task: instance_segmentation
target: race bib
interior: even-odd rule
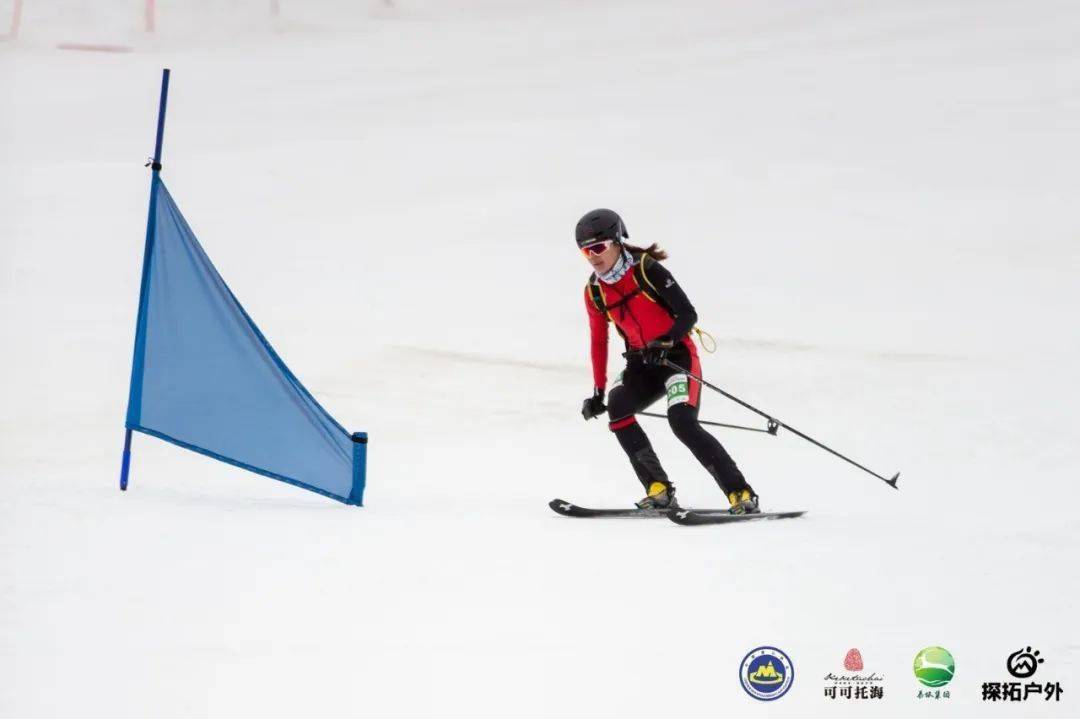
[[[667,405],[669,408],[677,404],[690,402],[690,385],[689,378],[684,374],[674,374],[665,381],[667,401]]]

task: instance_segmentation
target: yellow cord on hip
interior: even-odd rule
[[[715,339],[712,335],[698,327],[694,327],[692,331],[697,334],[699,342],[704,350],[709,353],[714,353],[718,347]],[[706,338],[708,338],[708,342],[706,342]]]

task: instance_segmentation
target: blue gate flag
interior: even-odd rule
[[[350,434],[318,403],[280,359],[213,266],[157,172],[153,172],[151,202],[126,427],[266,476],[293,484],[349,504],[361,505],[364,490],[367,434]]]

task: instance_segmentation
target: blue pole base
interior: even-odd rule
[[[127,491],[130,466],[131,450],[130,452],[132,431],[128,428],[125,432],[125,439],[124,448],[122,456],[122,464],[120,478],[120,491]]]
[[[351,435],[353,446],[353,482],[350,495],[346,501],[347,504],[363,506],[363,496],[366,483],[366,472],[368,436],[366,432],[356,432]]]

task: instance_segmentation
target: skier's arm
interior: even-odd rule
[[[606,386],[606,377],[608,354],[608,324],[607,319],[595,305],[590,294],[588,286],[586,287],[584,296],[589,323],[590,333],[590,351],[594,381],[594,388],[602,394]]]
[[[645,276],[652,289],[663,299],[674,315],[674,323],[667,335],[671,340],[678,341],[688,334],[698,321],[697,313],[682,289],[675,281],[670,272],[658,262],[654,261],[648,264],[645,270]]]

